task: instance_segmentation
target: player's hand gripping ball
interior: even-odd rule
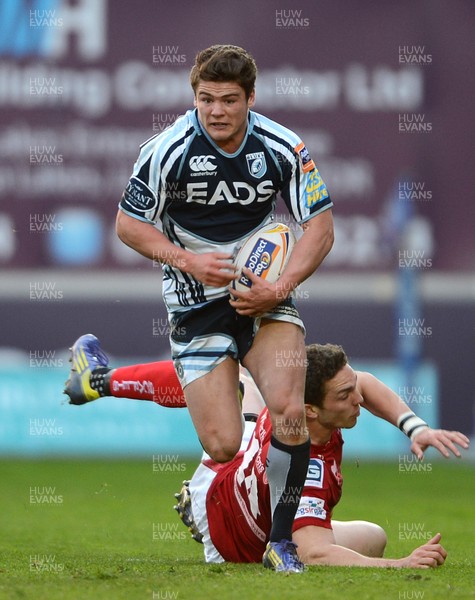
[[[234,262],[237,270],[241,275],[230,284],[233,290],[248,291],[253,284],[242,272],[243,267],[250,269],[254,274],[271,283],[275,283],[279,278],[284,270],[296,241],[293,233],[288,226],[280,223],[272,223],[263,227],[249,236],[244,242],[237,254]]]

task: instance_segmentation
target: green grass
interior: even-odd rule
[[[398,473],[397,459],[391,464],[357,464],[348,459],[344,472],[344,495],[334,517],[342,519],[360,518],[376,521],[386,529],[389,539],[386,555],[396,557],[406,555],[423,541],[401,538],[400,531],[418,528],[416,536],[441,531],[449,557],[442,569],[414,570],[311,567],[305,575],[287,577],[264,570],[260,565],[205,565],[202,558],[202,547],[191,539],[173,511],[173,494],[195,466],[195,461],[184,461],[173,471],[153,472],[151,460],[96,461],[92,460],[62,461],[0,461],[0,598],[49,600],[104,599],[151,600],[155,598],[202,599],[307,599],[324,600],[336,598],[397,600],[419,598],[426,600],[475,598],[474,542],[474,466],[453,460],[432,463],[432,471],[424,473]],[[56,503],[33,503],[30,498],[30,488],[47,488]]]

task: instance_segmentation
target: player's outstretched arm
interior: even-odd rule
[[[358,388],[364,400],[362,405],[374,415],[384,419],[401,429],[411,440],[411,450],[419,459],[423,459],[424,451],[429,447],[434,447],[444,456],[448,458],[451,452],[458,457],[462,456],[456,446],[466,449],[469,447],[469,438],[463,434],[455,431],[435,430],[431,428],[412,412],[408,405],[391,389],[371,374],[366,372],[357,372]]]
[[[416,455],[419,459],[422,459],[425,451],[429,447],[434,447],[446,458],[450,458],[450,452],[455,456],[460,458],[461,454],[456,445],[460,446],[461,448],[468,449],[469,445],[469,438],[460,432],[443,430],[435,430],[429,427],[416,432],[412,440],[411,449],[412,453]]]
[[[397,427],[398,417],[411,409],[407,405],[397,394],[381,381],[371,374],[367,372],[357,371],[357,387],[363,398],[362,406],[378,417],[386,420]]]
[[[440,533],[435,536],[425,544],[416,549],[407,557],[396,559],[366,556],[349,548],[336,544],[332,530],[315,526],[306,526],[293,533],[293,541],[297,544],[299,557],[306,565],[348,566],[390,568],[428,568],[440,566],[445,562],[447,553],[440,543]]]
[[[444,563],[447,556],[447,552],[440,543],[441,538],[441,534],[438,533],[425,544],[417,548],[406,558],[400,559],[400,567],[413,568],[431,568],[440,566]]]

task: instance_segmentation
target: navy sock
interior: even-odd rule
[[[310,449],[310,440],[298,445],[288,445],[281,442],[272,436],[267,459],[266,472],[269,484],[272,514],[272,526],[270,536],[270,542],[279,542],[283,539],[291,540],[293,522],[300,500],[308,468]]]

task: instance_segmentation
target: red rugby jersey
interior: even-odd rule
[[[231,562],[261,562],[269,536],[271,527],[271,510],[269,490],[265,469],[266,460],[272,432],[270,415],[267,408],[261,412],[246,451],[236,456],[232,461],[218,466],[217,474],[207,494],[207,511],[210,533],[213,543],[224,559]],[[308,470],[300,504],[296,514],[293,530],[309,525],[331,528],[331,520],[332,510],[341,497],[342,485],[342,478],[340,470],[343,441],[340,430],[335,430],[327,443],[321,446],[312,444]]]

